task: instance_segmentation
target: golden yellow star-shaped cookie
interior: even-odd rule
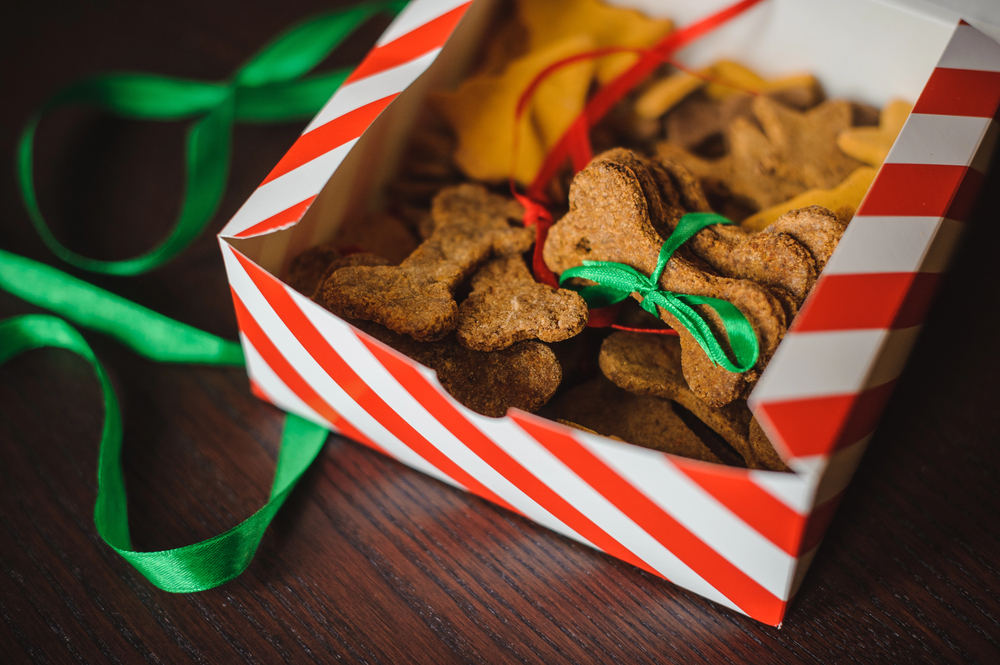
[[[766,79],[738,62],[723,60],[713,64],[707,71],[714,81],[706,87],[706,93],[709,97],[719,100],[740,92],[763,93],[775,93],[797,89],[820,94],[818,80],[810,74],[796,74],[770,79]],[[818,95],[813,103],[820,101]]]
[[[516,59],[499,75],[478,74],[467,79],[455,91],[436,93],[433,98],[436,108],[447,118],[457,137],[455,163],[472,179],[486,181],[503,181],[512,176],[521,184],[530,183],[548,151],[558,140],[583,108],[594,73],[594,61],[584,61],[559,69],[540,84],[517,125],[517,156],[514,164],[515,113],[519,99],[535,77],[548,66],[573,54],[593,48],[593,42],[587,35],[575,35]]]
[[[885,106],[881,112],[878,127],[852,127],[844,130],[839,134],[837,142],[842,151],[854,158],[872,166],[879,166],[883,163],[912,109],[914,105],[902,100],[894,100]]]
[[[740,64],[723,59],[697,72],[678,71],[649,85],[635,103],[636,114],[642,118],[657,118],[665,114],[690,94],[703,87],[707,96],[716,101],[722,101],[737,94],[756,93],[769,95],[788,105],[801,109],[809,108],[820,101],[822,93],[817,80],[810,74],[798,74],[767,80]]]
[[[518,14],[529,33],[529,51],[542,49],[576,35],[589,35],[593,41],[592,49],[613,46],[642,48],[651,46],[673,29],[672,21],[665,19],[652,19],[635,10],[609,6],[597,0],[518,0],[517,7]],[[597,65],[597,78],[602,83],[607,82],[625,70],[636,60],[636,56],[628,54],[603,57]]]
[[[810,189],[791,199],[756,213],[741,222],[742,227],[751,231],[761,231],[789,211],[813,205],[818,205],[834,211],[846,222],[853,216],[872,183],[877,169],[863,165],[855,170],[841,183],[830,189]]]

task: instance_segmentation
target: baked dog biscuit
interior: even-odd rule
[[[834,187],[862,164],[840,150],[836,142],[838,134],[850,126],[854,111],[848,102],[831,100],[802,113],[789,108],[765,96],[757,96],[750,106],[763,131],[747,117],[736,117],[725,131],[729,153],[718,160],[704,160],[671,143],[657,144],[657,154],[681,163],[699,177],[707,190],[749,201],[758,211],[776,205],[810,189],[828,189]]]
[[[655,268],[663,239],[656,231],[650,219],[650,208],[639,177],[627,165],[609,158],[607,152],[597,157],[574,178],[569,195],[570,211],[551,228],[542,254],[549,269],[558,274],[589,260],[623,263],[648,276]],[[683,372],[692,390],[712,406],[722,406],[747,395],[786,331],[786,316],[781,303],[766,287],[747,280],[724,278],[704,271],[677,253],[667,264],[660,277],[659,287],[672,292],[719,298],[732,303],[746,316],[758,336],[760,354],[756,366],[743,374],[728,371],[713,364],[692,336],[666,311],[660,310],[660,317],[681,335]],[[698,310],[726,351],[730,352],[722,323],[711,309],[699,305]]]
[[[348,267],[335,271],[324,283],[322,295],[325,306],[342,317],[375,321],[395,331],[426,341],[441,339],[457,325],[458,306],[453,297],[459,284],[491,256],[521,253],[532,246],[534,231],[520,226],[521,208],[516,202],[491,193],[479,185],[465,184],[443,190],[435,198],[431,209],[435,223],[432,235],[398,266],[368,266]]]
[[[534,341],[523,341],[497,352],[482,352],[463,347],[450,337],[437,342],[419,342],[373,323],[364,321],[351,321],[354,325],[373,337],[435,371],[443,388],[458,401],[473,411],[489,417],[503,417],[509,408],[516,408],[529,412],[535,412],[550,400],[562,380],[562,369],[551,349],[544,344]]]
[[[685,245],[721,276],[749,280],[774,288],[779,288],[791,294],[797,309],[815,282],[818,270],[810,253],[791,235],[772,229],[765,233],[752,235],[737,226],[719,224],[703,229],[693,236]],[[707,200],[696,178],[679,163],[664,159],[651,159],[650,166],[658,172],[658,180],[677,190],[685,207],[692,211],[702,212],[709,211]],[[667,238],[673,231],[679,218],[665,217],[659,222],[651,220],[661,237]]]
[[[774,447],[764,432],[756,418],[752,418],[750,422],[749,431],[749,438],[752,451],[756,457],[756,461],[760,466],[753,468],[764,468],[777,471],[782,471],[786,472],[790,470],[781,459]]]
[[[516,342],[527,339],[539,339],[546,342],[557,342],[577,335],[587,325],[588,309],[584,300],[577,292],[567,289],[555,289],[535,281],[521,256],[514,254],[494,259],[486,263],[471,279],[472,293],[460,304],[456,332],[457,340],[466,347],[482,351],[492,351],[505,348]]]
[[[912,109],[914,105],[901,100],[893,100],[881,112],[878,127],[851,127],[843,130],[838,137],[838,146],[847,154],[867,164],[877,167],[883,163]]]
[[[649,395],[635,395],[620,388],[601,376],[571,389],[552,404],[551,410],[555,418],[585,431],[589,431],[644,447],[693,459],[718,463],[722,461],[684,422],[674,411],[670,401]]]
[[[751,414],[744,400],[735,401],[720,408],[711,407],[695,395],[688,387],[681,370],[681,350],[679,340],[669,336],[627,332],[615,332],[604,341],[600,354],[600,367],[605,376],[621,388],[635,394],[650,395],[672,400],[684,407],[719,435],[741,455],[750,469],[786,470],[777,454],[762,459],[760,452],[750,439]]]
[[[848,225],[839,216],[829,209],[817,205],[813,205],[788,212],[773,223],[760,235],[772,233],[788,234],[808,250],[814,261],[818,273],[825,267]]]
[[[307,296],[312,296],[322,282],[323,276],[330,264],[341,256],[339,251],[331,244],[325,244],[305,250],[294,258],[289,266],[285,280],[287,284],[297,291]]]

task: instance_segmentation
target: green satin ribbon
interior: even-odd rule
[[[0,321],[0,364],[25,351],[45,347],[63,348],[74,352],[90,362],[102,388],[105,405],[105,416],[98,457],[98,491],[94,513],[95,525],[103,540],[156,586],[169,592],[191,592],[210,589],[239,575],[251,561],[266,528],[322,447],[328,432],[319,426],[290,414],[287,418],[269,501],[259,510],[240,524],[215,537],[192,545],[164,551],[139,552],[132,549],[128,521],[126,495],[121,461],[122,423],[118,401],[104,368],[79,332],[63,320],[52,315],[24,315]]]
[[[83,270],[116,275],[137,275],[153,269],[175,257],[200,235],[215,212],[224,192],[229,168],[233,124],[238,121],[268,123],[306,119],[314,115],[351,73],[351,67],[309,77],[304,77],[361,24],[380,12],[396,15],[407,4],[403,0],[368,3],[316,17],[293,27],[259,52],[225,82],[203,82],[143,74],[103,74],[75,83],[56,94],[29,120],[22,133],[17,152],[17,173],[22,197],[34,227],[47,247],[62,260]],[[185,192],[178,219],[167,237],[151,250],[133,258],[117,261],[94,260],[72,251],[59,242],[46,224],[36,196],[33,172],[33,145],[38,126],[45,113],[70,105],[90,105],[124,118],[151,120],[181,120],[200,117],[187,132],[185,155]]]
[[[322,447],[328,433],[324,428],[290,414],[287,418],[269,501],[248,519],[224,533],[203,542],[175,549],[153,552],[139,552],[132,549],[128,526],[127,505],[121,461],[122,423],[118,400],[104,369],[80,333],[63,319],[49,315],[24,315],[0,321],[0,364],[22,352],[46,346],[71,350],[91,363],[103,391],[105,416],[98,457],[98,493],[95,508],[95,524],[102,539],[158,587],[171,592],[191,592],[213,588],[240,574],[249,564],[267,526]],[[0,250],[0,287],[36,305],[54,311],[77,324],[110,335],[143,356],[161,362],[197,363],[224,366],[243,365],[244,358],[240,345],[185,325],[43,264]]]
[[[224,189],[228,170],[232,124],[236,121],[269,122],[307,118],[315,113],[349,75],[349,68],[302,79],[357,27],[378,12],[399,13],[406,2],[374,2],[311,19],[285,33],[245,64],[229,82],[206,83],[139,74],[103,75],[78,83],[57,94],[26,124],[18,149],[18,179],[27,210],[44,243],[59,257],[80,269],[117,275],[134,275],[153,269],[174,257],[199,235],[214,212]],[[90,104],[126,118],[172,120],[204,116],[192,125],[187,137],[185,198],[179,219],[168,237],[151,251],[125,261],[99,261],[76,254],[59,243],[48,228],[38,206],[32,175],[32,144],[41,117],[52,109],[73,104]],[[104,393],[105,415],[98,457],[98,492],[95,508],[95,525],[103,540],[159,588],[172,592],[193,592],[213,588],[241,574],[252,559],[265,530],[323,446],[328,430],[291,414],[287,416],[269,501],[249,518],[216,537],[181,548],[143,553],[132,549],[121,460],[122,422],[118,401],[105,370],[79,332],[64,320],[52,315],[24,315],[0,321],[0,363],[31,349],[54,346],[75,352],[91,364]],[[156,361],[227,366],[243,365],[244,357],[240,345],[185,325],[46,265],[0,250],[0,288],[84,327],[110,335],[140,355]]]
[[[643,298],[641,307],[658,317],[657,305],[672,314],[695,339],[713,363],[732,372],[745,372],[754,366],[759,356],[759,346],[755,332],[743,313],[732,304],[722,299],[674,293],[659,288],[659,280],[666,265],[676,250],[699,231],[713,224],[732,224],[730,220],[714,213],[688,213],[681,218],[674,230],[662,245],[654,272],[647,277],[632,267],[621,263],[597,261],[584,261],[582,266],[567,269],[560,277],[560,285],[578,290],[591,308],[607,307],[621,301],[633,293],[639,293]],[[713,309],[721,319],[736,359],[735,363],[730,360],[707,323],[692,306],[705,305]],[[598,284],[579,288],[564,284],[570,278],[588,279]]]

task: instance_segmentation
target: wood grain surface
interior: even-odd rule
[[[879,428],[782,629],[769,628],[431,479],[354,443],[333,437],[278,517],[245,575],[213,591],[177,596],[156,590],[100,540],[92,523],[97,445],[103,415],[99,389],[88,364],[67,352],[41,349],[0,366],[0,658],[5,662],[365,662],[369,663],[1000,662],[1000,472],[1000,335],[1000,161],[994,160],[973,220]],[[31,229],[16,191],[12,165],[16,136],[29,115],[54,91],[84,75],[110,70],[147,71],[199,79],[223,79],[280,29],[332,4],[316,0],[253,2],[180,0],[171,4],[23,2],[0,18],[0,164],[0,247],[58,266]],[[106,338],[85,332],[111,376],[125,409],[125,468],[134,541],[139,550],[167,548],[210,537],[250,515],[267,498],[283,414],[251,396],[244,370],[159,365],[142,360]],[[36,170],[42,204],[59,236],[80,252],[102,258],[125,258],[155,244],[176,214],[182,186],[182,123],[132,123],[85,111],[60,111],[42,125]],[[237,128],[231,181],[221,209],[203,238],[171,265],[138,279],[88,277],[100,285],[178,320],[235,339],[235,319],[215,234],[293,141],[301,126],[280,125]],[[329,66],[357,61],[387,22],[376,20],[329,59]],[[0,292],[0,318],[37,310]]]

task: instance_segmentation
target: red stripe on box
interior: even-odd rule
[[[898,381],[897,377],[881,385],[869,388],[858,395],[848,420],[834,450],[838,450],[859,441],[873,432],[878,423],[880,417],[885,408]]]
[[[362,135],[379,114],[398,96],[397,92],[362,106],[339,116],[303,135],[296,141],[261,184],[266,184]]]
[[[262,234],[284,226],[290,225],[298,222],[302,217],[317,197],[313,196],[245,230],[235,234],[235,237],[244,238]]]
[[[983,178],[982,174],[966,166],[927,164],[907,164],[885,163],[880,169],[867,195],[857,211],[857,215],[880,216],[914,216],[945,217],[959,221],[966,221]]]
[[[239,328],[268,365],[285,385],[301,400],[338,429],[346,436],[365,445],[385,454],[384,450],[365,436],[327,403],[292,366],[267,336],[235,291],[231,287]]]
[[[938,273],[906,273],[840,274],[829,275],[820,279],[800,312],[795,318],[791,330],[795,332],[809,332],[866,329],[898,329],[911,327],[922,323],[940,278]]]
[[[556,430],[512,414],[512,418],[593,488],[724,596],[749,615],[765,623],[777,623],[782,617],[786,603],[770,592],[724,557],[697,537],[575,439]]]
[[[444,44],[472,2],[454,9],[422,25],[410,32],[384,45],[374,48],[347,79],[345,85],[360,79],[368,77],[412,60]]]
[[[1000,72],[947,68],[936,68],[932,73],[914,107],[913,113],[990,118],[996,118],[1000,102]]]
[[[359,338],[380,362],[415,400],[480,458],[544,509],[604,552],[658,575],[649,565],[608,534],[518,462],[464,417],[439,390],[404,359],[360,333]]]
[[[730,469],[705,469],[703,465],[690,465],[674,461],[675,466],[752,528],[789,555],[798,556],[803,552],[801,541],[807,518],[796,512],[751,480],[747,472]]]
[[[769,422],[794,457],[804,457],[824,454],[828,455],[843,447],[857,442],[872,432],[898,379],[856,393],[762,403],[758,407],[759,419],[764,418]]]
[[[234,252],[255,285],[282,321],[306,350],[330,377],[360,406],[415,453],[445,474],[473,492],[516,513],[520,512],[480,482],[434,446],[388,405],[342,358],[308,319],[279,281],[239,253]]]

